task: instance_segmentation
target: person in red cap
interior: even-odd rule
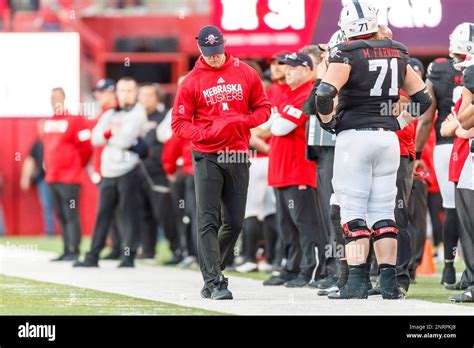
[[[172,115],[172,129],[179,136],[192,142],[196,192],[198,232],[198,256],[201,270],[205,284],[201,292],[201,297],[216,299],[233,299],[232,293],[227,288],[228,280],[222,275],[222,271],[230,260],[244,220],[249,179],[249,150],[250,130],[266,121],[270,114],[270,104],[261,81],[256,71],[249,66],[225,51],[225,41],[222,33],[216,26],[204,26],[196,39],[201,55],[193,69],[185,79],[177,92]]]

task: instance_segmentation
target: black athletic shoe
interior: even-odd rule
[[[210,298],[214,300],[232,300],[233,296],[230,290],[228,290],[228,279],[222,276],[220,276],[215,286],[212,290]]]
[[[84,261],[77,260],[73,265],[73,267],[77,267],[90,268],[99,267],[98,262],[98,260],[95,260],[91,258],[86,257],[84,260]]]
[[[211,298],[211,292],[207,286],[205,284],[201,290],[200,294],[202,298],[207,299]]]
[[[455,284],[447,285],[444,287],[448,290],[462,291],[468,289],[469,287],[469,285],[467,283],[463,282],[458,282]]]
[[[347,282],[345,286],[341,288],[339,292],[333,292],[328,294],[328,299],[367,299],[368,295],[366,268],[365,264],[361,265],[355,266],[349,266],[349,274]]]
[[[398,286],[396,278],[396,271],[395,267],[385,267],[380,269],[380,291],[383,299],[393,300],[394,299],[403,299],[404,295],[403,294]]]
[[[118,266],[118,268],[133,268],[135,267],[134,263],[134,259],[130,257],[126,257],[122,259],[122,260]]]
[[[263,284],[265,286],[280,286],[285,284],[285,283],[294,279],[298,276],[296,275],[285,275],[281,274],[277,276],[272,276],[272,277],[264,281]]]
[[[70,261],[65,259],[70,255],[65,253],[51,260],[53,262],[66,261]]]
[[[102,258],[100,259],[105,260],[119,260],[121,256],[121,254],[120,252],[112,251],[111,252]]]
[[[79,258],[79,254],[77,253],[72,253],[64,255],[61,261],[77,261]]]
[[[368,296],[372,296],[381,295],[381,290],[379,286],[375,286],[377,287],[373,287],[372,289],[368,290]]]
[[[441,284],[444,285],[452,285],[456,283],[456,273],[453,262],[446,263],[445,261],[445,266],[443,270],[442,275]]]
[[[453,295],[449,297],[449,300],[455,302],[470,303],[474,303],[474,287],[472,287],[468,289],[468,290],[461,294]]]
[[[309,284],[310,280],[306,277],[302,275],[297,275],[299,276],[294,279],[290,280],[285,283],[284,286],[290,288],[299,288],[304,287]]]
[[[317,280],[311,280],[308,285],[308,287],[322,289],[327,289],[333,287],[336,283],[338,279],[338,278],[334,276],[330,276],[325,278]]]
[[[334,285],[338,287],[338,288],[342,288],[347,282],[349,273],[349,268],[347,264],[343,264],[342,266],[341,264],[341,273],[338,279]]]
[[[165,262],[164,265],[169,266],[171,266],[179,264],[183,259],[181,256],[174,255],[171,259]]]

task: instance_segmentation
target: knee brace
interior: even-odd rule
[[[356,219],[350,221],[343,225],[345,239],[347,243],[360,239],[365,238],[371,238],[371,233],[365,221],[361,219]]]
[[[395,221],[391,220],[380,220],[374,224],[372,228],[372,232],[374,235],[374,241],[377,241],[384,238],[392,238],[397,239],[398,231]]]

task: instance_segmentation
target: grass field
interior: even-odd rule
[[[4,311],[11,313],[12,308],[17,313],[42,314],[41,311],[47,311],[43,308],[55,308],[55,314],[67,314],[68,308],[64,307],[64,303],[70,303],[71,295],[77,302],[72,302],[75,314],[179,314],[206,314],[205,311],[149,301],[118,295],[60,285],[54,285],[26,280],[7,277],[2,277],[0,287],[1,298],[17,293],[19,297],[28,294],[24,301],[19,299],[15,300],[13,306],[7,311],[0,306],[0,315]],[[407,298],[442,303],[450,303],[448,297],[457,292],[449,291],[439,284],[440,277],[439,274],[431,276],[418,276],[416,284],[411,285]],[[58,252],[62,251],[62,243],[59,237],[16,238],[0,238],[0,244],[37,246],[39,250]],[[157,255],[154,264],[161,265],[172,256],[167,242],[163,241],[157,244]],[[226,276],[233,276],[244,277],[263,281],[270,275],[257,272],[245,274],[234,272],[226,272]],[[37,313],[31,313],[32,306],[44,291],[51,292],[52,287],[57,295],[47,299],[40,300],[40,306]],[[84,252],[88,250],[90,243],[90,238],[84,238],[82,242],[81,251]],[[459,274],[464,268],[463,261],[456,261],[456,269]],[[99,303],[98,298],[104,301],[103,307],[89,304]],[[442,264],[436,264],[439,273],[442,268]],[[59,305],[49,306],[54,303],[63,303],[63,308]],[[464,304],[464,305],[474,307],[474,304]],[[6,288],[4,282],[9,284]],[[117,311],[113,308],[121,308]],[[198,271],[197,267],[192,269]]]
[[[0,275],[0,315],[217,315],[221,313],[154,301],[147,300],[121,295],[75,287],[4,276]]]

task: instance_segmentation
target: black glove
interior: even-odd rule
[[[319,121],[322,129],[332,134],[336,134],[336,129],[341,121],[344,114],[344,110],[341,110],[338,114],[334,115],[330,122],[326,123],[322,122],[321,118],[317,115]]]
[[[317,114],[316,101],[316,96],[317,90],[321,81],[321,79],[316,80],[316,81],[310,94],[306,101],[304,102],[302,110],[305,115],[313,115]]]
[[[141,138],[137,138],[136,143],[128,149],[129,151],[137,153],[139,155],[140,159],[144,159],[148,157],[148,146],[146,142]]]

